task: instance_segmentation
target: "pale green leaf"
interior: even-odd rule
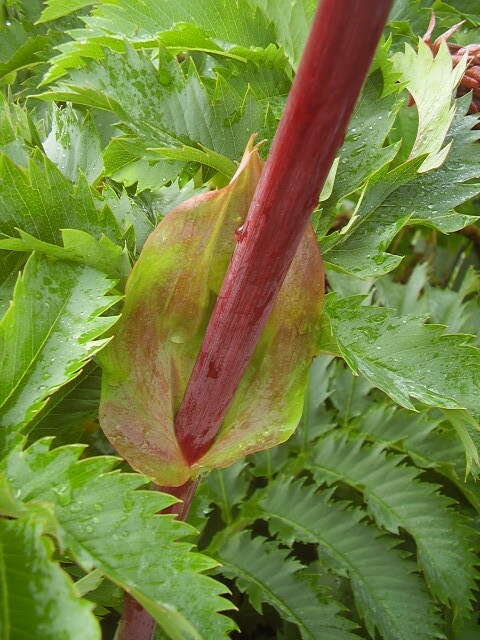
[[[452,96],[465,70],[466,64],[466,57],[452,69],[452,57],[444,41],[435,56],[430,48],[420,38],[417,52],[407,44],[404,52],[397,52],[393,57],[394,69],[401,73],[401,78],[406,85],[415,102],[418,113],[418,129],[416,139],[410,154],[412,158],[423,155],[428,154],[420,168],[421,173],[436,168],[442,164],[449,150],[449,145],[443,146],[444,141],[451,124],[455,111]]]

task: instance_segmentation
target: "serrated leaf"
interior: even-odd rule
[[[113,278],[125,280],[130,270],[130,262],[125,252],[119,245],[114,243],[107,236],[101,236],[99,240],[84,231],[73,229],[61,229],[63,247],[42,241],[21,230],[18,231],[20,238],[0,238],[0,250],[6,250],[29,253],[33,251],[60,260],[70,261],[86,265],[104,273]]]
[[[51,21],[67,15],[85,7],[95,4],[95,0],[46,0],[44,9],[38,21],[39,23]]]
[[[0,424],[2,428],[1,442],[6,447],[14,435],[24,428],[44,406],[53,392],[77,375],[85,363],[105,345],[105,339],[97,339],[116,322],[116,317],[101,317],[102,313],[118,300],[118,296],[108,296],[113,284],[105,276],[87,267],[73,265],[34,255],[29,260],[16,284],[13,301],[0,323],[0,349],[2,353],[0,383]]]
[[[148,189],[157,192],[167,183],[175,180],[182,169],[181,163],[167,159],[158,161],[155,157],[155,151],[147,152],[147,145],[140,139],[136,137],[119,137],[111,140],[104,152],[105,171],[106,175],[128,187],[136,183],[136,189],[137,193]],[[203,153],[196,148],[196,153]],[[173,148],[167,151],[175,151]]]
[[[276,542],[271,542],[260,536],[253,538],[246,531],[229,537],[225,544],[216,552],[222,563],[222,573],[235,581],[239,589],[247,592],[253,607],[262,614],[262,603],[267,603],[276,608],[283,620],[296,624],[304,640],[353,640],[359,637],[351,632],[356,626],[341,615],[342,607],[332,599],[328,599],[325,593],[317,593],[309,583],[301,577],[302,565],[289,555],[289,551],[280,548]]]
[[[260,8],[267,19],[272,21],[275,31],[276,39],[283,47],[293,67],[296,68],[300,60],[317,4],[316,0],[251,0],[252,4]]]
[[[149,147],[171,147],[194,146],[198,143],[215,152],[238,161],[250,135],[263,132],[266,107],[257,102],[251,91],[239,97],[223,77],[217,76],[214,97],[210,96],[194,66],[190,64],[186,74],[178,62],[166,50],[160,49],[158,70],[147,54],[128,48],[124,56],[105,49],[101,62],[89,60],[82,69],[74,70],[53,89],[37,96],[45,99],[66,100],[76,103],[113,111]]]
[[[174,501],[173,497],[154,491],[136,490],[148,481],[138,474],[112,473],[111,468],[118,460],[111,458],[90,458],[76,462],[84,447],[76,445],[49,450],[51,439],[42,439],[26,450],[15,449],[3,463],[3,469],[19,500],[31,508],[40,502],[53,505],[60,543],[69,550],[85,572],[97,568],[111,580],[131,593],[154,617],[168,635],[175,640],[219,638],[227,640],[229,631],[234,627],[233,621],[216,613],[233,607],[220,595],[226,592],[225,587],[202,573],[216,566],[216,562],[205,556],[191,551],[192,544],[177,541],[193,532],[192,528],[170,516],[156,514]]]
[[[0,524],[0,633],[3,640],[17,640],[39,638],[46,640],[73,639],[76,632],[81,629],[82,640],[101,640],[100,628],[92,612],[92,604],[79,598],[72,581],[57,562],[52,561],[53,543],[43,533],[41,524],[25,519],[16,521],[1,519]]]
[[[371,177],[358,203],[353,217],[347,227],[321,239],[326,261],[334,268],[363,278],[383,275],[397,266],[402,258],[385,252],[394,237],[406,223],[427,225],[446,233],[460,229],[474,221],[475,217],[455,211],[455,207],[477,195],[480,191],[480,186],[472,180],[480,177],[480,170],[477,160],[477,143],[480,133],[471,129],[477,121],[476,116],[465,116],[469,102],[462,98],[458,102],[457,111],[446,140],[447,144],[452,143],[447,158],[441,167],[424,173],[417,173],[424,158],[414,158],[395,168],[384,167]]]
[[[164,0],[160,3],[156,0],[104,0],[95,7],[87,22],[88,27],[96,31],[108,32],[133,40],[155,40],[159,32],[167,30],[177,23],[188,23],[203,29],[207,35],[221,41],[246,47],[264,47],[274,41],[274,34],[265,17],[254,10],[248,0],[237,0],[233,3],[226,0],[190,0],[180,3],[175,0]]]
[[[80,176],[80,172],[85,175],[89,183],[93,182],[102,174],[103,166],[100,139],[91,114],[87,113],[83,117],[69,105],[62,109],[52,104],[51,113],[51,129],[43,144],[44,151],[49,159],[56,164],[62,173],[72,182],[76,182]]]
[[[384,146],[388,134],[394,122],[398,110],[401,104],[401,99],[395,94],[382,97],[383,85],[380,73],[376,72],[369,77],[362,91],[349,124],[344,142],[339,152],[340,160],[331,197],[325,205],[326,208],[336,205],[340,199],[345,197],[360,187],[363,182],[373,173],[391,161],[395,156],[398,149],[397,145]]]
[[[48,158],[39,151],[34,151],[26,169],[20,168],[4,155],[0,157],[0,178],[2,182],[0,193],[0,232],[10,236],[15,235],[15,230],[19,228],[44,241],[58,244],[61,239],[61,229],[69,228],[82,230],[99,239],[103,233],[113,241],[120,241],[121,233],[113,216],[109,210],[98,211],[94,197],[84,177],[80,177],[77,184],[73,185]]]
[[[334,293],[327,296],[325,311],[342,355],[354,372],[364,376],[398,403],[408,409],[414,409],[410,396],[428,405],[448,409],[465,408],[478,413],[478,397],[480,385],[480,350],[470,346],[468,336],[445,334],[443,326],[424,324],[423,319],[413,316],[398,316],[395,310],[362,305],[363,296],[340,299]]]
[[[465,448],[454,429],[444,422],[442,416],[433,416],[431,412],[414,413],[396,406],[374,403],[354,425],[355,430],[370,442],[407,455],[418,467],[426,469],[433,468],[439,473],[449,479],[466,497],[476,510],[480,511],[477,481],[471,476],[466,477]]]
[[[472,550],[474,544],[473,531],[467,531],[466,520],[452,510],[453,500],[440,494],[438,485],[419,481],[419,469],[403,464],[403,456],[387,456],[380,446],[368,446],[360,440],[351,440],[336,432],[317,442],[308,466],[312,469],[316,482],[330,484],[342,481],[362,493],[368,509],[379,525],[398,535],[400,527],[412,535],[416,543],[418,561],[432,592],[444,603],[452,602],[457,610],[464,616],[471,608],[472,592],[475,586],[477,560]]]
[[[23,267],[27,258],[24,254],[11,252],[2,252],[0,255],[0,318],[4,315],[13,297],[13,293],[18,274]]]
[[[56,445],[67,444],[72,442],[88,442],[93,434],[100,429],[96,422],[100,399],[101,373],[99,367],[92,362],[85,366],[79,375],[56,392],[45,406],[35,417],[29,425],[29,441],[33,441],[46,436],[55,437]]]
[[[466,68],[466,57],[452,69],[452,58],[445,41],[441,45],[438,52],[435,56],[430,48],[420,38],[417,53],[411,46],[406,45],[404,52],[397,52],[392,59],[395,70],[401,73],[401,77],[415,101],[418,114],[418,129],[416,139],[410,154],[412,158],[428,153],[419,170],[423,172],[436,168],[442,164],[449,150],[448,144],[442,148],[444,140],[451,125],[455,110],[452,98],[453,93],[461,78]]]
[[[377,628],[383,640],[409,640],[413,638],[420,640],[442,637],[437,627],[439,620],[434,607],[419,577],[413,573],[415,566],[395,549],[395,539],[380,535],[379,530],[364,522],[365,513],[358,509],[345,508],[345,504],[330,502],[324,494],[315,494],[315,488],[302,486],[301,482],[293,482],[287,478],[280,478],[267,488],[259,503],[264,516],[269,522],[269,527],[283,539],[294,539],[317,544],[333,561],[332,569],[350,578],[357,608],[373,638]]]
[[[227,525],[232,522],[232,508],[243,500],[247,491],[249,478],[245,472],[246,461],[241,460],[225,469],[214,470],[209,474],[205,482],[208,486],[208,495],[218,506],[221,512],[223,521]]]

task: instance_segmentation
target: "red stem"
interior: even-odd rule
[[[152,640],[155,628],[155,621],[150,615],[132,596],[127,593],[124,600],[124,606],[121,620],[117,632],[115,640]],[[181,501],[174,504],[163,511],[162,513],[166,513],[175,514],[179,520],[186,520],[198,482],[194,480],[190,480],[180,487],[160,487],[155,485],[151,488],[167,493],[176,497]]]
[[[303,234],[335,155],[344,138],[345,130],[367,73],[391,6],[391,0],[323,0],[318,7],[309,38],[279,128],[241,233],[207,330],[181,406],[176,417],[176,435],[188,463],[194,463],[208,450],[219,429],[229,404],[245,370]]]

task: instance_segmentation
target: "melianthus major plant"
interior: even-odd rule
[[[298,276],[286,284],[220,431],[200,468],[223,467],[247,453],[286,439],[300,425],[286,443],[209,473],[197,488],[187,524],[156,512],[180,509],[166,493],[144,489],[150,478],[170,487],[190,477],[180,456],[169,469],[155,428],[177,413],[234,245],[248,240],[248,228],[234,233],[247,210],[272,139],[301,56],[316,2],[123,0],[23,2],[2,2],[0,165],[1,362],[0,627],[3,638],[112,638],[122,608],[123,590],[132,596],[117,636],[142,638],[157,621],[157,638],[384,638],[388,640],[444,637],[467,640],[478,635],[477,558],[479,370],[478,331],[478,203],[480,168],[475,110],[480,85],[475,84],[480,21],[475,2],[397,1],[312,221],[325,264],[329,292],[320,315],[321,272],[316,243],[309,237],[310,263],[297,254]],[[238,164],[252,134],[267,141]],[[114,447],[138,472],[119,459],[98,427],[98,416]],[[434,40],[462,19],[466,22],[444,42]],[[434,35],[426,31],[433,7],[437,19]],[[305,397],[303,379],[313,354]],[[298,370],[287,361],[297,349]]]

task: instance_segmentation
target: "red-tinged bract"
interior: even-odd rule
[[[246,454],[276,445],[289,437],[300,419],[308,367],[316,351],[324,283],[322,260],[312,229],[307,229],[252,357],[212,446],[198,461],[191,465],[186,460],[176,439],[174,423],[214,305],[237,242],[242,241],[242,232],[237,230],[243,224],[262,170],[262,163],[253,143],[249,143],[237,173],[225,188],[194,197],[167,215],[149,237],[127,283],[125,307],[114,338],[100,356],[104,371],[100,416],[102,428],[117,451],[137,470],[151,477],[159,484],[178,486],[205,470],[228,465]],[[214,397],[205,400],[215,404]]]

